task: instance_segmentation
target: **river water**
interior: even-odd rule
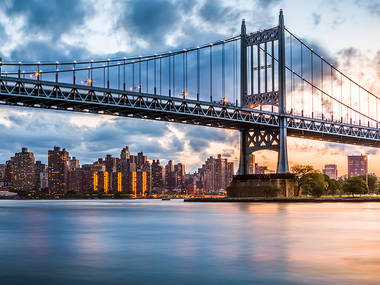
[[[158,200],[122,200],[118,201],[102,200],[66,201],[18,201],[0,200],[0,284],[191,284],[380,284],[380,203],[308,203],[286,204],[242,203],[185,203],[181,200],[162,201]]]

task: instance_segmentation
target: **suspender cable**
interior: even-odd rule
[[[302,100],[302,108],[301,113],[303,117],[304,114],[304,82],[303,78],[304,80],[303,71],[303,45],[301,42],[301,50],[300,48],[301,56],[301,84]]]
[[[57,84],[58,80],[58,76],[59,72],[57,71],[59,71],[58,66],[58,62],[56,62],[56,66],[55,81]]]
[[[359,108],[359,113],[361,113],[361,100],[360,91],[360,87],[358,87],[358,94]],[[358,115],[359,119],[359,125],[361,125],[361,117],[362,116]]]
[[[293,51],[293,45],[292,38],[291,36],[289,37],[290,41],[290,63],[292,72],[291,73],[291,82],[290,86],[291,96],[291,110],[292,114],[295,108],[294,96],[295,97],[293,90],[294,82],[293,61],[293,54],[292,49]]]
[[[110,73],[110,59],[108,59],[107,62],[107,88],[110,88],[110,81],[109,83],[110,75],[109,77]]]
[[[183,74],[182,78],[183,82],[182,81],[183,85],[183,96],[184,98],[186,94],[185,91],[185,51],[182,55],[182,68],[183,66],[182,73],[183,73],[182,76]]]
[[[258,44],[257,47],[257,62],[258,66],[257,64],[258,76],[258,90],[257,94],[260,95],[261,93],[261,66],[260,49],[260,44]]]
[[[148,92],[149,90],[149,64],[148,66],[149,61],[146,61],[146,93],[150,93]]]
[[[118,63],[118,89],[120,89],[120,63]]]
[[[105,88],[105,83],[106,85],[105,81],[106,82],[105,70],[106,66],[107,65],[103,64],[103,88]]]
[[[188,54],[186,51],[185,56],[185,67],[186,65],[185,70],[185,91],[187,95],[188,91]]]
[[[274,67],[274,41],[272,41],[271,44],[271,67],[272,75],[271,73],[272,87],[272,91],[274,94],[275,86],[275,80],[274,76],[275,78]],[[271,107],[272,113],[274,110],[274,106],[272,101]]]
[[[90,84],[92,88],[94,80],[93,75],[93,59],[90,63],[90,71],[91,69],[90,74]]]
[[[313,58],[313,54],[312,52],[310,53],[311,57],[311,81],[312,85],[311,83],[312,93],[312,118],[314,118],[314,91],[313,93],[314,89],[314,77]]]
[[[156,82],[156,71],[157,73],[156,68],[156,58],[155,56],[154,63],[154,94],[155,96],[157,91]]]
[[[175,79],[175,52],[173,55],[173,95],[176,96],[175,89],[175,82],[176,84]]]
[[[333,98],[333,71],[331,67],[330,68],[330,77],[331,91],[331,95]],[[333,114],[334,106],[332,101],[330,97],[329,102],[330,100],[330,115],[332,121],[333,119]]]
[[[141,92],[142,87],[141,76],[141,58],[140,56],[139,63],[139,83],[138,88],[140,94]]]
[[[200,99],[200,50],[198,46],[197,53],[197,101],[201,100]]]
[[[353,109],[352,102],[352,83],[350,80],[350,124],[352,124],[352,107]]]
[[[87,82],[87,83],[91,84],[91,74],[90,76],[91,71],[91,67],[89,65],[88,67],[88,74],[87,79],[88,77]]]
[[[162,95],[162,56],[160,56],[159,61],[160,77],[160,95]]]
[[[133,60],[132,63],[133,61],[132,66],[132,90],[135,91],[135,64]]]
[[[225,92],[225,44],[223,41],[222,48],[222,91],[223,103],[226,103]]]
[[[124,57],[123,64],[123,89],[125,92],[126,88],[126,60]]]
[[[235,41],[235,96],[236,108],[238,105],[238,97],[237,99],[238,91],[238,73],[237,69],[238,71],[237,62],[238,54],[237,41]]]
[[[251,75],[251,95],[255,94],[254,93],[254,69],[253,52],[253,44],[250,49],[251,53],[250,51],[250,61],[251,69],[250,67]]]
[[[272,47],[271,54],[271,61],[272,77],[271,75],[272,79],[272,92],[276,91],[275,90],[275,76],[274,65],[275,67],[274,58],[274,41],[272,41],[271,44],[271,49]]]
[[[76,71],[75,73],[76,69],[76,61],[74,61],[73,64],[73,84],[76,84]]]
[[[324,116],[324,93],[322,91],[324,91],[323,82],[323,62],[321,58],[321,104],[322,113],[321,115],[323,120]]]
[[[235,52],[235,46],[236,42],[234,42],[233,45],[233,87],[234,103],[235,101],[237,105],[236,96],[236,77],[235,73],[236,73]]]
[[[265,42],[264,45],[264,52],[265,50],[264,58],[264,62],[265,62],[264,70],[265,86],[264,84],[265,88],[265,93],[269,92],[268,91],[268,87],[267,84],[268,80],[267,67],[267,42]]]
[[[343,114],[342,110],[343,94],[343,84],[342,80],[343,76],[341,74],[340,79],[340,98],[339,109],[341,122],[343,123]]]
[[[212,91],[213,91],[212,88],[213,90],[212,85],[212,72],[213,74],[212,69],[212,44],[210,44],[210,102],[212,102],[212,94],[213,96]]]
[[[169,65],[169,69],[168,67],[169,73],[169,78],[168,76],[169,80],[168,78],[169,88],[169,97],[171,97],[171,55],[169,55],[168,61]]]

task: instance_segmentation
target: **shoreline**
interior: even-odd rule
[[[380,197],[337,197],[315,198],[256,198],[252,197],[232,198],[194,198],[184,199],[184,202],[223,202],[221,203],[230,202],[246,202],[267,203],[323,203],[346,202],[380,202]]]

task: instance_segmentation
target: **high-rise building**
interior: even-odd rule
[[[80,164],[79,160],[76,159],[76,157],[72,157],[69,161],[68,166],[69,164],[69,171],[71,171],[76,170],[80,168]]]
[[[368,172],[368,156],[366,155],[357,155],[353,156],[348,156],[348,177],[363,175],[367,174]]]
[[[41,187],[41,173],[46,173],[48,169],[47,165],[46,164],[42,164],[41,161],[36,161],[35,166],[35,189],[38,190],[44,189],[45,188]]]
[[[126,161],[130,159],[130,153],[129,148],[127,145],[126,147],[122,149],[120,156],[120,158],[122,161]]]
[[[175,180],[174,165],[172,160],[169,160],[166,166],[165,167],[165,178],[166,186],[169,190],[173,190],[175,187]]]
[[[335,164],[327,164],[322,171],[322,173],[328,176],[332,179],[336,179],[338,178],[337,165]]]
[[[151,168],[152,170],[152,190],[156,192],[160,192],[163,190],[165,183],[165,170],[164,166],[161,165],[159,160],[153,160]]]
[[[249,174],[255,174],[255,156],[252,152],[251,154],[249,154],[248,164],[248,168]]]
[[[228,162],[228,160],[221,157],[220,153],[217,158],[209,157],[206,161],[202,168],[198,169],[199,174],[201,183],[197,181],[198,185],[197,188],[199,188],[199,184],[203,184],[202,188],[207,192],[218,192],[222,190],[226,190],[232,180],[234,172],[234,167],[233,162]]]
[[[177,163],[179,164],[174,165],[175,183],[175,188],[183,190],[184,189],[186,189],[185,181],[186,179],[185,169],[185,165],[181,163]]]
[[[3,179],[1,180],[5,179],[5,175],[6,165],[4,164],[0,164],[0,179]]]
[[[120,159],[113,157],[111,156],[113,155],[107,154],[104,162],[106,171],[111,172],[115,172],[119,171],[120,167]]]
[[[48,172],[46,171],[40,173],[40,182],[39,184],[40,186],[39,191],[48,189]]]
[[[36,190],[35,187],[36,182],[35,175],[35,161],[33,152],[28,152],[28,149],[25,147],[23,147],[21,152],[14,155],[8,163],[9,167],[10,182],[14,190],[18,191],[22,190],[29,191]]]
[[[60,147],[55,146],[53,150],[48,150],[48,164],[49,190],[53,193],[65,193],[69,187],[67,187],[69,168],[69,159],[70,161],[69,153],[64,149],[61,150]]]

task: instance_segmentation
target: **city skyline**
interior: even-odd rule
[[[29,7],[27,2],[7,3],[0,10],[3,15],[0,22],[0,31],[5,43],[0,49],[2,59],[17,61],[23,59],[32,61],[57,59],[90,58],[113,57],[117,55],[154,52],[177,48],[180,41],[182,45],[190,46],[238,33],[241,19],[245,18],[250,31],[275,25],[278,8],[284,8],[286,27],[295,28],[298,34],[313,46],[323,50],[325,56],[333,59],[342,70],[366,85],[375,94],[379,92],[378,70],[379,44],[373,35],[379,22],[379,7],[369,1],[349,1],[342,4],[335,1],[329,2],[322,14],[319,1],[304,6],[301,2],[263,1],[223,1],[195,2],[189,1],[187,5],[167,1],[147,3],[141,7],[132,2],[127,4],[121,1],[96,1],[90,6],[85,0],[80,6],[67,2],[62,4],[61,11],[73,14],[70,24],[42,5],[35,3]],[[187,161],[189,169],[194,169],[209,156],[220,153],[231,158],[237,167],[239,151],[238,132],[201,127],[109,117],[100,115],[83,115],[6,107],[1,106],[0,124],[3,128],[3,135],[0,139],[0,159],[4,161],[8,155],[27,145],[32,149],[39,160],[43,155],[44,149],[52,145],[62,145],[76,153],[78,157],[93,160],[98,153],[116,155],[116,141],[128,141],[132,148],[139,146],[143,152],[155,159],[162,157],[175,160],[182,159]],[[325,163],[337,163],[339,173],[347,173],[346,155],[370,153],[369,170],[379,175],[380,167],[376,162],[380,157],[377,149],[290,138],[288,142],[290,165],[311,163],[318,169],[323,169]],[[256,161],[275,170],[277,154],[269,151],[256,152]],[[176,26],[158,17],[141,20],[137,13],[147,14],[166,9],[169,18],[175,20]],[[355,68],[358,61],[367,69],[366,75],[359,72]],[[116,19],[101,26],[97,23],[101,19]],[[361,40],[357,41],[352,33],[361,30]],[[37,22],[30,16],[32,12],[41,16]],[[223,17],[210,17],[223,12],[227,14]],[[304,14],[298,15],[299,5],[304,9]],[[189,28],[188,21],[197,28]],[[21,10],[19,5],[31,8]],[[57,41],[58,45],[52,45],[51,40]],[[47,25],[55,20],[57,25]],[[163,37],[157,37],[157,33],[163,33]],[[127,17],[131,12],[135,17]],[[310,34],[310,29],[318,32]],[[81,7],[92,7],[87,10]],[[37,34],[41,37],[30,36]]]
[[[139,152],[135,155],[131,153],[128,146],[123,147],[117,157],[109,154],[90,163],[81,163],[77,157],[71,156],[69,150],[57,146],[47,150],[48,162],[44,163],[35,159],[33,152],[24,147],[3,164],[0,163],[0,189],[11,190],[37,194],[61,195],[69,193],[100,193],[109,194],[122,193],[138,197],[151,197],[151,195],[161,195],[165,193],[189,194],[200,193],[219,193],[219,191],[225,191],[232,180],[234,173],[234,164],[218,154],[216,158],[210,157],[193,173],[186,173],[186,165],[180,162],[176,163],[169,159],[166,164],[161,164],[159,160],[149,160],[143,152]]]

